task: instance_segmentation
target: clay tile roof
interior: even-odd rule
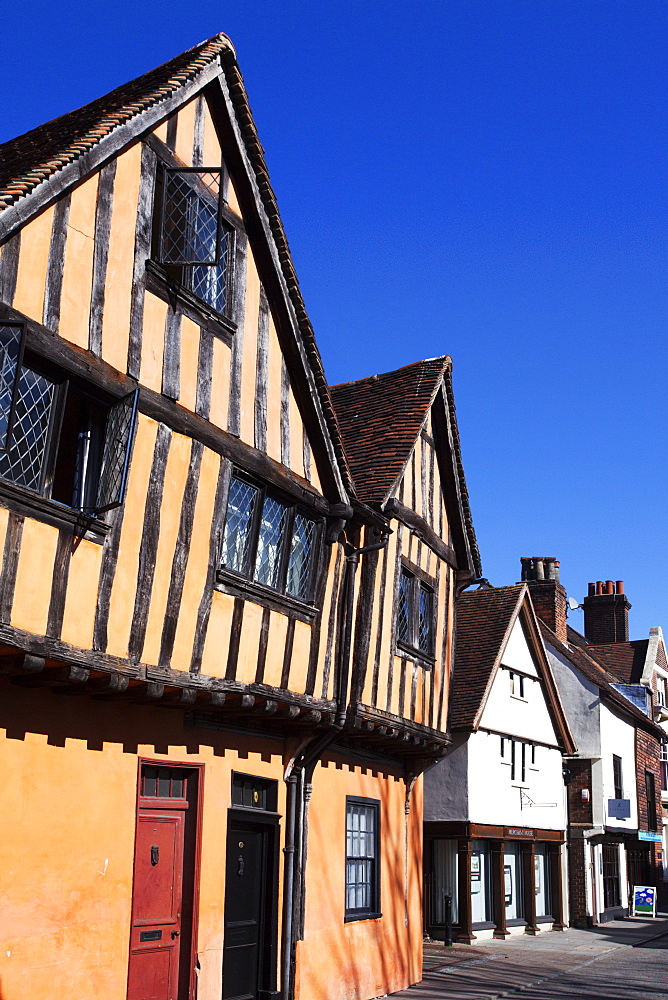
[[[665,738],[665,732],[654,723],[638,708],[615,688],[614,684],[619,682],[617,677],[609,672],[592,656],[587,653],[588,646],[579,643],[573,643],[571,634],[575,631],[569,628],[569,644],[562,643],[543,622],[538,621],[544,641],[568,660],[592,684],[599,687],[601,697],[632,718],[636,724],[661,740]],[[583,637],[575,633],[581,641]]]
[[[168,62],[82,107],[52,120],[0,146],[0,210],[11,205],[57,171],[83,155],[113,130],[173,93],[224,51],[233,51],[230,40],[224,34],[219,34],[177,56]]]
[[[449,726],[453,729],[472,729],[498,662],[515,613],[526,589],[523,584],[513,586],[476,590],[462,593],[457,603],[456,622],[456,640],[453,675],[450,696],[450,713]]]
[[[648,639],[634,641],[599,644],[591,644],[588,648],[589,652],[620,682],[628,684],[638,684],[641,680],[647,654]]]
[[[402,474],[425,418],[450,362],[449,356],[417,362],[394,371],[330,387],[332,397],[351,473],[360,499],[372,503],[382,503],[388,498]]]

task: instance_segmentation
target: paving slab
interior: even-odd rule
[[[627,1000],[668,1000],[668,914],[655,919],[627,918],[584,930],[569,928],[562,932],[543,932],[535,937],[520,935],[501,941],[485,941],[483,945],[446,947],[438,942],[426,942],[423,980],[412,988],[390,995],[397,1000],[496,1000],[507,997],[525,1000],[547,1000],[551,998],[566,1000],[612,1000],[616,998]]]

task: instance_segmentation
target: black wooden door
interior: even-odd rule
[[[619,879],[619,844],[602,844],[603,870],[604,905],[605,909],[620,907],[621,901]]]
[[[269,831],[263,825],[232,818],[228,830],[226,874],[224,956],[223,961],[223,1000],[256,1000],[263,985],[267,948],[267,933],[269,894],[273,889],[269,884]]]

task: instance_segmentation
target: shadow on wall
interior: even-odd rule
[[[378,780],[376,790],[359,793],[381,800],[381,906],[382,918],[344,923],[345,899],[344,884],[345,856],[340,858],[326,870],[314,871],[317,860],[331,855],[332,842],[327,840],[327,828],[309,821],[311,842],[307,862],[306,916],[305,938],[299,944],[298,1000],[337,1000],[344,995],[347,1000],[364,1000],[396,991],[420,980],[422,971],[422,918],[420,902],[421,866],[421,792],[414,790],[411,796],[407,850],[404,806],[406,785],[401,775],[378,768],[360,769]],[[327,769],[318,768],[313,783],[326,779]],[[320,927],[313,927],[313,909],[320,910]],[[360,767],[344,763],[342,768],[359,771]],[[328,768],[340,768],[339,764],[330,761]],[[321,900],[328,900],[329,905],[322,909]],[[406,872],[408,877],[408,897],[406,901]]]

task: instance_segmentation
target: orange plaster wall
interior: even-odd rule
[[[209,449],[205,449],[202,456],[198,489],[180,609],[172,658],[172,668],[186,671],[190,670],[199,607],[206,581],[208,568],[211,525],[213,519],[215,494],[220,465],[220,457]]]
[[[61,638],[65,641],[85,649],[92,649],[93,631],[97,600],[98,583],[101,564],[103,547],[86,539],[78,540],[71,556]]]
[[[281,406],[281,382],[282,354],[275,327],[273,317],[270,316],[268,336],[268,368],[267,391],[267,412],[270,416],[267,422],[267,439],[266,450],[268,455],[277,461],[281,462],[281,422],[280,418]]]
[[[0,994],[3,1000],[42,1000],[58,997],[82,1000],[121,1000],[126,992],[136,810],[138,759],[204,765],[198,945],[198,995],[202,998],[221,996],[227,814],[231,803],[231,774],[233,769],[278,781],[278,812],[286,815],[281,744],[205,731],[183,731],[181,715],[132,705],[86,701],[85,713],[80,699],[61,699],[47,691],[19,689],[0,679],[0,757],[3,761],[3,835],[0,839],[0,868],[3,885],[0,913]]]
[[[208,106],[205,101],[204,108],[204,133],[203,156],[203,166],[208,167],[220,166],[222,162],[222,153],[211,115]]]
[[[158,545],[144,646],[141,658],[143,662],[154,664],[158,663],[166,607],[168,597],[172,565],[180,521],[183,498],[191,452],[191,439],[183,435],[173,433],[165,474],[165,483],[160,513],[160,528]]]
[[[282,673],[288,621],[287,616],[272,611],[270,615],[270,622],[264,676],[264,684],[275,687],[280,687]]]
[[[58,537],[58,528],[27,518],[24,522],[11,617],[11,625],[42,636],[46,629],[50,601],[54,562]]]
[[[108,627],[108,653],[127,658],[129,636],[134,610],[139,552],[143,528],[143,516],[158,426],[157,422],[139,413],[138,426],[133,452],[125,504],[126,511],[134,512],[135,516],[124,517],[120,541],[116,572],[111,594]]]
[[[99,174],[95,175],[72,191],[68,221],[60,312],[59,335],[87,350],[89,341],[89,323],[95,230],[95,221]]]
[[[327,552],[329,559],[325,597],[323,605],[322,618],[323,626],[320,632],[320,640],[317,672],[314,693],[316,697],[320,697],[323,691],[325,664],[328,642],[328,627],[329,619],[332,609],[332,598],[336,573],[336,559],[338,544],[332,544],[327,547]],[[330,672],[328,682],[328,687],[323,696],[328,698],[333,690],[333,671],[330,664]],[[334,648],[331,652],[332,660],[334,655]]]
[[[256,674],[260,634],[263,609],[259,605],[247,600],[244,604],[242,627],[240,636],[236,675],[237,680],[247,684],[254,683]]]
[[[164,351],[165,327],[168,305],[150,292],[145,292],[141,356],[140,379],[141,383],[159,393],[162,391],[163,358]]]
[[[105,291],[105,303],[102,334],[102,358],[119,371],[125,372],[127,368],[127,357],[132,283],[134,264],[134,249],[141,162],[141,144],[138,143],[117,158]]]
[[[194,136],[195,107],[197,98],[195,98],[179,110],[176,137],[175,152],[177,157],[181,159],[184,164],[192,166]]]
[[[201,331],[200,327],[184,315],[182,319],[181,342],[180,371],[180,401],[183,406],[194,412],[196,407],[197,391],[198,361],[199,355]]]
[[[43,313],[46,277],[54,211],[52,206],[30,221],[21,231],[21,239],[16,288],[13,303],[14,308],[41,323],[43,318]]]
[[[234,597],[215,590],[212,596],[212,602],[202,661],[201,672],[207,675],[221,678],[225,677],[231,625],[234,606]]]
[[[352,1000],[380,996],[402,989],[421,977],[422,942],[421,885],[421,830],[422,814],[421,789],[417,783],[411,797],[411,810],[408,820],[408,893],[405,901],[406,826],[404,807],[406,786],[403,780],[389,773],[331,761],[326,767],[319,766],[315,773],[309,813],[309,840],[306,885],[305,938],[297,947],[297,997],[301,1000]],[[345,815],[347,794],[379,800],[381,804],[381,919],[344,922],[345,848]]]
[[[258,318],[259,314],[260,280],[250,245],[248,249],[244,330],[242,357],[240,415],[241,417],[240,436],[242,440],[254,446],[255,442],[254,424],[255,406],[257,341]]]
[[[230,385],[231,350],[223,341],[214,336],[213,343],[213,357],[210,414],[209,420],[217,426],[226,430],[228,426],[228,420]]]
[[[394,522],[392,526],[396,530],[389,536],[388,547],[388,558],[386,584],[386,605],[384,617],[380,656],[377,699],[377,706],[383,710],[387,709],[390,652],[392,625],[392,599],[394,584],[397,553],[402,527]]]
[[[311,631],[311,626],[296,620],[295,625],[289,680],[289,690],[299,693],[305,693],[310,653]]]

